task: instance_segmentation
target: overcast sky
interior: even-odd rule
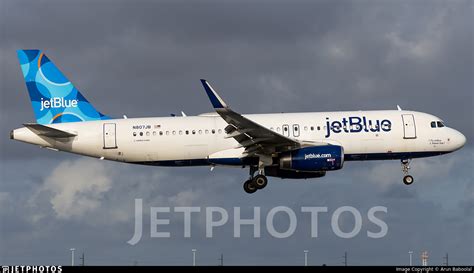
[[[430,251],[429,264],[441,264],[447,251],[451,264],[474,264],[474,187],[473,183],[474,93],[474,34],[472,1],[231,1],[0,1],[0,159],[0,264],[69,264],[71,247],[86,255],[86,264],[161,265],[192,263],[191,248],[198,249],[198,264],[215,265],[223,252],[226,264],[292,265],[303,263],[303,249],[309,249],[309,264],[341,265],[343,252],[348,251],[348,264],[407,264],[409,250],[413,250],[416,264],[422,250]],[[35,119],[14,51],[23,48],[42,48],[85,96],[105,115],[121,117],[164,116],[184,110],[189,116],[213,110],[199,82],[200,77],[208,79],[234,109],[243,113],[392,109],[401,108],[431,113],[442,118],[447,125],[463,132],[468,138],[468,144],[459,152],[434,158],[413,160],[412,167],[415,183],[409,187],[403,185],[399,162],[349,162],[341,171],[330,173],[325,178],[302,181],[271,179],[267,188],[252,195],[243,193],[241,182],[247,177],[247,170],[217,168],[211,173],[207,167],[183,169],[133,166],[49,151],[7,139],[9,131]],[[320,216],[319,238],[310,238],[308,215],[297,213],[298,226],[294,235],[285,239],[272,239],[266,231],[261,239],[253,239],[250,227],[243,227],[241,239],[232,238],[233,224],[224,225],[210,240],[205,237],[202,214],[196,217],[191,238],[183,238],[183,223],[177,214],[170,214],[171,223],[168,229],[176,235],[169,239],[149,238],[149,222],[143,240],[133,247],[127,244],[134,231],[134,198],[143,198],[145,210],[151,206],[220,206],[232,213],[232,207],[240,206],[244,216],[250,217],[254,205],[261,207],[263,216],[274,206],[288,206],[298,213],[302,206],[327,206],[329,212]],[[331,231],[331,212],[344,205],[353,206],[362,212],[364,221],[361,233],[353,239],[340,239]],[[366,231],[378,228],[366,220],[366,211],[373,206],[387,206],[388,212],[384,217],[389,229],[387,236],[380,239],[367,238]],[[274,225],[282,231],[289,224],[286,217],[276,217]],[[341,226],[350,231],[354,221],[349,217],[341,219]]]

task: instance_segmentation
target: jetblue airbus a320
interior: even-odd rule
[[[121,162],[158,166],[236,166],[249,167],[250,177],[242,184],[246,193],[253,193],[267,186],[267,176],[295,179],[317,178],[325,176],[327,172],[341,169],[346,161],[381,160],[400,160],[404,175],[403,182],[408,185],[413,183],[413,177],[409,175],[409,164],[411,159],[441,155],[455,151],[464,146],[466,139],[462,133],[446,126],[440,118],[426,113],[402,110],[366,111],[259,114],[243,115],[233,111],[210,85],[206,80],[200,80],[216,112],[192,116],[146,118],[112,118],[97,111],[41,50],[21,50],[17,52],[37,123],[25,123],[24,127],[11,131],[10,138],[50,149]]]

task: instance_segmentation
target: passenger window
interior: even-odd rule
[[[133,133],[134,138],[137,134],[136,132],[133,132]]]
[[[185,131],[186,135],[189,135],[189,131],[187,130]]]
[[[197,133],[196,132],[195,130],[192,130],[192,133],[193,135]]]
[[[148,130],[146,133],[146,136],[150,136],[150,132]]]
[[[445,127],[443,123],[444,122],[438,121],[437,122],[437,127],[440,128]]]
[[[176,135],[176,131],[172,131],[172,134],[175,135]]]
[[[162,130],[161,132],[160,130],[159,135],[162,136],[163,134]]]
[[[436,123],[437,122],[433,121],[431,123],[431,128],[436,128]]]
[[[314,126],[311,126],[310,129],[312,131],[314,131]]]
[[[166,135],[169,135],[169,131],[166,131]]]
[[[215,130],[213,128],[212,130],[212,134],[215,134]]]
[[[306,126],[304,126],[304,131],[307,131],[308,129],[308,127]]]
[[[317,126],[317,127],[318,132],[321,128],[320,126]]]
[[[179,135],[182,135],[183,131],[182,133],[182,130],[179,130]]]
[[[293,130],[293,135],[294,137],[298,137],[300,136],[299,125],[295,124],[292,126]]]
[[[143,132],[138,133],[141,135],[139,136],[143,136]]]
[[[218,131],[219,134],[223,132],[222,131],[220,128]]]
[[[205,134],[209,134],[209,130],[205,130]]]
[[[283,131],[284,130],[286,133],[288,131],[288,127],[284,127]]]
[[[197,131],[200,133],[198,134],[202,134],[202,130]]]
[[[277,127],[276,131],[277,129],[277,132],[280,132],[280,127]]]

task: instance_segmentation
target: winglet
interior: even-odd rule
[[[227,105],[217,93],[205,79],[202,79],[200,80],[212,104],[215,109],[223,108],[227,108]]]

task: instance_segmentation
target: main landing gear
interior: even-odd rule
[[[414,181],[414,177],[408,174],[409,172],[410,167],[409,165],[411,161],[411,159],[403,159],[401,160],[402,170],[404,174],[403,181],[403,183],[407,185],[411,185]]]
[[[244,182],[243,187],[245,192],[250,194],[255,192],[258,190],[265,188],[268,182],[268,181],[267,177],[263,174],[263,170],[259,170],[259,174],[255,176],[254,175],[258,168],[250,166],[250,178],[246,181]]]

